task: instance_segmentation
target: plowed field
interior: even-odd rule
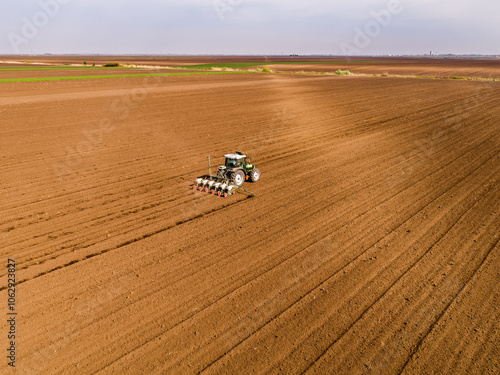
[[[2,83],[0,97],[0,233],[2,262],[16,260],[17,370],[20,374],[242,374],[261,373],[284,374],[496,374],[500,372],[500,87],[498,82],[261,74],[128,78],[108,80]],[[244,185],[257,196],[250,198],[242,193],[224,199],[191,190],[193,179],[207,171],[207,154],[217,166],[223,154],[238,150],[250,155],[263,174],[259,183]],[[3,266],[1,301],[7,313],[7,269]],[[2,345],[8,348],[6,324],[1,330]],[[0,373],[11,373],[4,357]]]

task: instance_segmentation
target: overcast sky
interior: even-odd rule
[[[361,0],[348,2],[343,0],[100,0],[0,0],[0,54],[20,53],[35,54],[49,53],[114,54],[344,54],[359,55],[382,54],[426,54],[432,51],[436,53],[476,54],[500,54],[500,0]]]

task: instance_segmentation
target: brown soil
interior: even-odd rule
[[[500,87],[498,82],[256,74],[1,84],[0,100],[2,123],[0,142],[0,230],[2,262],[14,257],[17,265],[18,372],[25,374],[135,373],[154,374],[342,373],[349,374],[413,374],[417,373],[496,374],[500,371],[500,242],[500,134],[498,130]],[[256,194],[255,199],[239,194],[225,199],[191,190],[192,180],[207,171],[206,155],[212,155],[214,164],[222,163],[221,155],[238,150],[249,154],[262,171],[262,181],[244,186]],[[3,307],[7,305],[7,289],[2,290]],[[5,324],[0,337],[7,337]],[[6,267],[0,275],[6,281]]]

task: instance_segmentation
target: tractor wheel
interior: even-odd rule
[[[260,170],[256,168],[254,168],[249,174],[250,181],[253,182],[257,182],[260,178]]]
[[[243,171],[239,170],[237,171],[232,173],[231,175],[231,179],[234,183],[236,185],[240,188],[243,184],[245,180],[245,174]]]

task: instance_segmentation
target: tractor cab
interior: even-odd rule
[[[247,163],[246,162],[246,155],[238,154],[228,154],[226,155],[225,156],[226,160],[225,161],[225,167],[228,168],[236,168],[240,166],[244,167]]]

